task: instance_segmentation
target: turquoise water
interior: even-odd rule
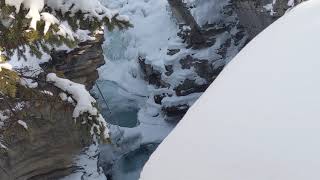
[[[116,163],[114,167],[113,178],[115,180],[138,180],[140,175],[140,173],[143,167],[149,158],[156,148],[157,148],[158,144],[149,144],[147,145],[143,145],[139,148],[129,153],[124,156]]]
[[[98,106],[102,114],[108,123],[122,127],[130,127],[128,128],[136,127],[139,123],[137,119],[138,108],[137,101],[129,99],[121,94],[122,89],[113,82],[104,80],[104,81],[99,80],[97,83],[101,91],[101,94],[96,85],[92,91],[95,97],[97,98]]]
[[[121,127],[132,128],[139,125],[138,116],[138,112],[142,104],[146,101],[146,97],[143,96],[143,91],[139,91],[143,84],[132,75],[132,69],[128,68],[132,59],[126,57],[124,52],[128,41],[125,33],[114,31],[116,32],[108,33],[104,47],[105,58],[107,62],[100,70],[100,79],[99,79],[91,92],[96,98],[101,113],[109,124],[117,125]],[[121,149],[118,153],[116,148],[112,147],[112,145],[107,145],[100,147],[100,161],[105,173],[110,173],[111,168],[111,172],[112,180],[138,180],[141,171],[144,165],[152,153],[156,148],[158,144],[148,144],[133,148],[132,151],[122,155]],[[124,148],[130,147],[129,143],[133,143],[136,139],[132,136],[132,142],[127,142],[127,144],[123,144]]]

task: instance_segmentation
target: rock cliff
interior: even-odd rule
[[[78,47],[69,52],[67,51],[57,51],[52,53],[52,61],[48,64],[43,65],[46,68],[53,68],[57,71],[63,73],[66,78],[74,82],[86,85],[87,89],[91,89],[95,83],[98,78],[98,73],[97,69],[101,66],[105,64],[103,53],[102,45],[104,40],[103,34],[97,34],[95,40],[92,40],[79,43]]]

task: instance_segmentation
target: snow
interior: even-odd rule
[[[20,111],[24,108],[25,104],[26,103],[20,102],[18,102],[11,106],[12,108],[13,106],[12,110],[12,111],[11,111],[7,109],[3,110],[0,110],[0,129],[3,128],[7,120],[8,121],[9,121],[11,116],[12,116],[12,112],[13,110],[13,112]],[[24,122],[20,120],[21,121],[18,121],[19,124],[25,127],[27,127],[25,123]],[[3,134],[0,134],[0,142],[1,140],[1,135]]]
[[[0,142],[0,149],[4,149],[7,150],[8,148]]]
[[[98,146],[97,144],[93,144],[87,148],[79,155],[75,158],[75,165],[82,168],[77,171],[72,173],[72,174],[58,180],[106,180],[107,180],[101,169],[97,169],[97,164],[99,155]]]
[[[82,42],[90,40],[90,41],[95,40],[95,37],[89,35],[92,33],[88,30],[85,30],[79,29],[72,35],[75,37],[80,41]],[[96,32],[93,34],[97,34],[100,32]]]
[[[0,127],[1,129],[4,125],[4,123],[9,117],[6,115],[5,114],[3,111],[0,111]]]
[[[262,7],[264,7],[266,11],[270,12],[270,15],[272,16],[277,13],[274,11],[274,6],[276,2],[276,0],[273,0],[272,3],[268,4],[267,4],[264,6]]]
[[[216,37],[217,43],[212,47],[204,49],[200,51],[186,48],[186,44],[177,35],[179,29],[171,13],[167,0],[153,0],[149,1],[141,0],[121,0],[117,1],[107,0],[101,0],[104,4],[114,8],[119,8],[119,13],[129,15],[132,23],[134,27],[124,31],[105,32],[106,41],[104,46],[106,63],[99,71],[99,79],[98,84],[106,98],[109,108],[104,109],[107,111],[111,110],[120,111],[133,105],[139,110],[138,115],[138,125],[132,128],[124,127],[117,128],[113,125],[109,126],[111,139],[121,133],[121,139],[134,139],[138,145],[153,143],[158,144],[166,137],[175,126],[175,123],[166,121],[166,117],[162,112],[162,106],[154,102],[153,95],[162,93],[174,94],[171,98],[164,98],[162,101],[164,106],[192,104],[202,93],[197,93],[182,97],[176,97],[173,89],[187,78],[194,80],[199,84],[203,84],[205,80],[201,78],[192,70],[185,70],[181,68],[180,60],[188,55],[194,55],[194,57],[201,59],[208,59],[213,61],[222,57],[216,53],[218,48],[229,38],[230,34],[225,33]],[[173,65],[174,72],[171,76],[165,77],[161,77],[172,87],[159,89],[147,83],[144,78],[138,63],[139,57],[145,58],[147,63],[149,63],[157,70],[164,74],[166,65]],[[168,49],[180,49],[180,52],[172,56],[167,55]],[[136,145],[126,144],[127,148],[132,151],[136,149]],[[114,155],[105,149],[102,154],[107,153],[109,158],[114,158]],[[236,53],[228,52],[225,59],[228,60]],[[235,49],[238,53],[238,48],[233,46],[229,49]],[[105,102],[100,100],[101,106],[105,106]],[[210,14],[218,16],[215,11]],[[201,13],[201,8],[197,10]],[[93,90],[96,94],[98,90]]]
[[[93,136],[96,129],[97,133],[103,135],[104,139],[109,137],[109,131],[106,123],[103,117],[99,114],[97,108],[93,105],[97,102],[96,101],[90,94],[86,89],[84,85],[73,82],[67,79],[60,78],[55,74],[50,72],[47,76],[47,82],[51,82],[52,83],[57,87],[66,93],[70,94],[72,97],[76,102],[75,108],[73,114],[73,118],[77,118],[85,113],[89,113],[90,116],[95,116],[99,124],[93,124],[92,126],[91,133]],[[59,95],[62,100],[66,100],[66,96],[63,94]],[[101,132],[100,129],[101,126],[104,127],[104,132]],[[69,97],[67,100],[70,102]]]
[[[0,121],[4,121],[5,120],[9,118],[3,114],[4,113],[0,111]]]
[[[182,105],[187,105],[192,106],[193,102],[194,104],[194,99],[198,99],[202,94],[203,93],[194,93],[190,95],[185,97],[181,96],[171,97],[167,97],[163,98],[162,103],[164,108],[165,107],[170,107]]]
[[[293,0],[288,0],[288,4],[286,4],[290,7],[293,7],[295,5],[295,1]]]
[[[58,22],[54,16],[47,12],[42,12],[44,7],[47,6],[53,9],[57,10],[61,10],[63,13],[69,11],[73,16],[76,12],[81,11],[86,14],[86,18],[98,18],[98,20],[102,20],[105,16],[110,20],[118,14],[117,10],[112,10],[102,6],[99,0],[93,0],[89,1],[85,0],[5,0],[5,3],[16,8],[16,12],[18,13],[22,4],[25,9],[29,10],[26,18],[31,19],[30,27],[35,29],[38,21],[42,20],[46,21],[46,27],[44,32],[48,32],[47,31],[51,24],[57,24]],[[127,21],[129,17],[120,15],[116,18],[119,20]]]
[[[77,102],[77,104],[74,110],[73,117],[75,118],[79,117],[83,113],[87,112],[92,115],[97,115],[98,113],[97,109],[91,105],[96,102],[95,100],[89,93],[86,89],[84,85],[72,82],[70,80],[57,77],[55,73],[51,73],[47,75],[47,81],[50,82],[54,83],[55,86],[68,93],[72,95],[72,96]]]
[[[179,30],[172,17],[169,8],[167,0],[148,1],[142,0],[121,0],[117,1],[109,0],[101,0],[102,3],[110,7],[119,9],[120,14],[125,14],[130,16],[130,21],[134,26],[125,31],[115,31],[111,32],[107,31],[105,35],[106,41],[104,46],[106,59],[106,65],[99,70],[101,81],[111,81],[121,88],[121,96],[139,99],[139,107],[145,112],[149,112],[148,108],[152,108],[156,105],[145,101],[149,100],[143,97],[151,96],[155,88],[149,85],[144,79],[139,65],[137,61],[139,57],[143,57],[156,68],[161,71],[165,71],[165,63],[173,61],[172,57],[167,55],[167,49],[174,48],[179,48],[183,49],[179,55],[175,56],[175,60],[184,55],[196,52],[190,52],[184,47],[186,46],[176,34]],[[155,113],[151,113],[152,115],[141,115],[139,121],[154,121],[151,119],[158,119],[154,122],[161,121],[160,119],[150,117]],[[194,73],[182,70],[177,72],[177,76],[182,77],[179,79],[185,78],[187,74],[194,78]],[[179,84],[182,81],[174,81],[173,83]],[[170,79],[178,79],[176,76]],[[155,114],[159,113],[158,110]]]
[[[274,16],[276,13],[274,9],[274,6],[277,2],[277,0],[273,0],[271,3],[267,4],[264,6],[263,6],[266,11],[270,13],[271,16]],[[289,7],[290,7],[287,11],[287,12],[290,11],[291,8],[295,6],[295,0],[288,0],[287,5]]]
[[[41,93],[42,93],[49,96],[53,96],[53,93],[49,91],[45,90],[41,91]]]
[[[87,13],[87,17],[93,17],[97,18],[101,20],[105,17],[109,18],[110,20],[119,13],[117,12],[119,11],[109,9],[104,6],[102,6],[99,0],[89,0],[91,1],[85,0],[46,0],[46,4],[50,7],[57,10],[62,10],[62,12],[66,12],[69,11],[73,14],[79,11],[82,11],[83,13]],[[60,8],[63,7],[62,9]]]
[[[27,124],[25,124],[27,123],[21,120],[18,120],[18,124],[20,124],[23,128],[27,130],[28,128]]]
[[[191,11],[191,12],[195,19],[197,23],[201,26],[207,24],[205,23],[211,24],[218,21],[219,20],[221,16],[216,12],[220,12],[222,8],[228,4],[229,2],[230,1],[222,0],[184,0],[185,3],[190,6],[194,6],[196,8],[192,8]]]
[[[48,12],[44,12],[44,7],[48,7],[55,10],[60,11],[63,13],[69,12],[71,16],[80,11],[84,14],[84,18],[93,19],[93,18],[97,19],[101,21],[105,18],[108,18],[110,22],[114,17],[120,21],[128,21],[130,20],[128,16],[120,15],[117,10],[112,10],[102,5],[99,0],[89,0],[91,1],[83,0],[5,0],[6,5],[15,7],[17,14],[22,6],[22,4],[24,9],[29,10],[25,18],[31,19],[30,28],[37,30],[37,22],[41,20],[45,22],[44,34],[47,33],[51,25],[58,24],[59,26],[59,31],[57,34],[65,37],[74,40],[72,29],[64,23],[59,21],[55,16],[55,12],[50,13]]]
[[[0,70],[1,72],[2,68],[10,70],[12,69],[12,66],[8,63],[0,63]]]
[[[320,122],[319,105],[320,101],[319,72],[320,65],[318,48],[314,42],[320,42],[319,30],[320,2],[316,0],[310,0],[299,5],[277,21],[254,39],[234,58],[210,87],[192,107],[177,127],[165,140],[151,157],[141,175],[141,180],[162,180],[193,179],[210,180],[214,179],[233,180],[241,179],[252,180],[281,180],[285,179],[296,180],[306,179],[311,180],[316,180],[320,178],[319,172],[320,160],[319,154],[320,148],[319,136]]]
[[[120,14],[126,14],[130,16],[131,22],[134,26],[134,27],[127,30],[126,34],[132,38],[128,45],[127,49],[125,53],[126,58],[136,59],[140,56],[146,56],[147,61],[152,61],[160,67],[158,68],[164,68],[163,62],[160,58],[166,56],[167,51],[167,47],[170,45],[170,41],[167,39],[178,39],[176,34],[178,31],[177,26],[172,22],[171,17],[167,9],[168,5],[167,1],[165,0],[154,1],[130,0],[127,2],[123,0],[119,2],[113,1],[106,1],[105,3],[106,5],[119,3],[124,5],[120,10]]]
[[[62,92],[63,93],[59,93],[59,97],[60,97],[62,101],[67,101],[68,99],[68,98],[67,94]]]
[[[38,83],[31,79],[29,78],[33,78],[38,76],[43,70],[40,66],[40,64],[47,62],[51,59],[50,55],[43,53],[43,55],[40,59],[30,54],[30,48],[26,47],[26,51],[24,54],[26,58],[25,60],[21,59],[19,59],[17,51],[15,51],[13,55],[8,62],[2,63],[0,63],[0,69],[3,68],[16,71],[18,74],[25,76],[20,78],[20,84],[26,87],[31,88],[36,88],[38,85]]]
[[[76,39],[75,38],[81,42],[95,39],[88,30],[77,30],[75,33],[66,21],[61,21],[56,18],[54,13],[44,12],[44,7],[47,6],[54,9],[59,10],[63,12],[70,12],[72,16],[75,12],[81,11],[86,14],[86,18],[97,18],[100,20],[105,17],[109,18],[111,20],[113,17],[118,16],[116,18],[122,21],[126,21],[130,19],[126,16],[118,15],[118,11],[109,9],[102,5],[99,0],[93,0],[89,1],[83,0],[5,0],[5,3],[16,8],[16,14],[20,11],[22,6],[29,12],[25,17],[31,19],[30,28],[36,29],[37,22],[41,20],[45,21],[44,33],[47,33],[51,25],[58,24],[59,30],[57,33],[57,35],[63,36],[72,40]],[[39,84],[30,79],[37,77],[44,70],[38,65],[47,62],[51,59],[50,55],[44,52],[41,48],[39,49],[42,53],[42,57],[40,59],[29,53],[30,49],[29,47],[25,47],[26,49],[24,56],[26,57],[24,62],[20,57],[19,59],[17,51],[15,51],[13,56],[9,58],[9,62],[4,63],[0,63],[0,70],[4,68],[17,71],[21,75],[32,78],[21,78],[20,84],[29,88],[36,88]],[[57,47],[48,47],[56,50],[71,50],[64,45]],[[14,19],[14,14],[10,16]]]
[[[45,12],[44,12],[42,13],[41,14],[41,20],[42,18],[45,22],[44,34],[46,34],[48,31],[51,25],[58,24],[59,24],[59,20],[56,17],[49,13]]]
[[[204,84],[205,80],[199,77],[194,70],[182,69],[179,61],[189,55],[201,59],[208,59],[214,61],[222,57],[216,53],[223,43],[231,36],[230,34],[235,34],[234,30],[229,34],[225,33],[216,37],[217,42],[214,46],[200,50],[187,49],[181,38],[177,36],[179,29],[171,13],[169,5],[167,0],[150,1],[138,0],[121,0],[117,1],[107,0],[101,0],[104,4],[113,8],[117,8],[121,14],[129,15],[132,23],[133,27],[124,32],[106,32],[106,53],[107,63],[100,71],[100,75],[101,79],[115,82],[134,94],[140,94],[147,97],[155,91],[157,91],[155,87],[146,85],[139,65],[136,59],[144,58],[147,64],[151,64],[153,68],[163,74],[162,79],[171,86],[171,92],[176,87],[182,83],[185,79],[194,80],[199,84]],[[202,23],[216,21],[221,17],[220,11],[225,2],[215,0],[213,1],[205,1],[197,2],[197,12],[206,11],[202,8],[214,7],[208,18],[202,17]],[[242,43],[236,47],[230,47],[224,62],[216,62],[215,65],[220,66],[231,59],[238,51],[238,47],[242,47]],[[169,76],[164,75],[167,65],[173,66],[173,74]],[[180,52],[172,56],[167,55],[168,49],[180,49]],[[195,17],[200,20],[200,15]],[[232,48],[236,52],[231,52]],[[194,97],[193,101],[197,100]]]

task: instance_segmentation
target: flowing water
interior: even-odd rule
[[[109,124],[116,125],[120,127],[133,128],[139,125],[139,123],[137,115],[142,103],[146,101],[146,97],[143,95],[144,89],[140,88],[146,86],[142,81],[137,80],[134,75],[134,71],[130,65],[131,60],[124,56],[124,50],[128,41],[125,32],[116,31],[114,32],[107,32],[108,36],[104,46],[104,50],[106,62],[106,65],[100,69],[100,78],[92,91],[93,95],[98,99],[97,101],[102,114]],[[158,144],[145,144],[138,147],[120,157],[113,166],[112,171],[112,180],[139,180],[139,175],[144,165],[152,153],[156,148]],[[108,155],[110,150],[108,147],[101,147],[101,151],[102,156]]]
[[[114,169],[117,169],[114,171],[113,178],[116,180],[138,180],[139,178],[140,173],[144,165],[149,158],[149,157],[157,147],[159,145],[157,144],[146,144],[148,145],[144,145],[137,149],[127,154],[122,158],[115,164]]]
[[[115,30],[114,32],[106,32],[106,41],[103,46],[104,50],[106,64],[101,68],[99,70],[100,79],[97,81],[96,85],[92,91],[94,95],[98,98],[99,107],[103,115],[108,123],[122,127],[130,127],[128,128],[136,127],[139,123],[137,119],[137,114],[141,106],[146,99],[143,88],[147,85],[141,80],[137,80],[134,76],[135,72],[131,65],[132,61],[126,54],[125,51],[130,39],[126,34],[125,31],[119,31]]]
[[[99,80],[93,90],[98,98],[99,107],[103,115],[109,124],[117,125],[121,127],[130,127],[128,128],[136,127],[139,123],[137,119],[137,115],[138,111],[137,103],[135,100],[129,99],[121,95],[122,89],[114,82],[106,80]]]
[[[173,44],[176,48],[176,42],[178,29],[176,25],[171,19],[171,15],[168,11],[168,5],[167,0],[100,0],[107,6],[119,9],[121,14],[129,15],[133,27],[125,31],[121,31],[115,30],[111,32],[106,31],[104,49],[106,64],[99,71],[100,78],[93,92],[98,99],[99,107],[108,123],[119,126],[116,131],[112,131],[117,137],[119,133],[123,138],[120,142],[119,148],[110,146],[101,147],[101,156],[100,158],[105,174],[112,174],[112,180],[138,180],[141,171],[145,163],[161,141],[168,135],[175,125],[165,121],[161,114],[159,107],[151,102],[153,100],[148,98],[153,92],[153,87],[147,84],[137,62],[139,56],[147,57],[160,67],[167,53],[167,48]],[[99,94],[98,86],[102,92]]]

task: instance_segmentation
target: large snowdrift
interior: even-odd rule
[[[319,169],[320,165],[320,109],[320,84],[320,49],[317,43],[320,42],[320,0],[310,0],[292,10],[268,28],[244,48],[226,68],[219,77],[189,111],[182,121],[163,143],[159,147],[150,159],[141,175],[141,180],[300,180],[304,179],[313,180],[320,179]]]

